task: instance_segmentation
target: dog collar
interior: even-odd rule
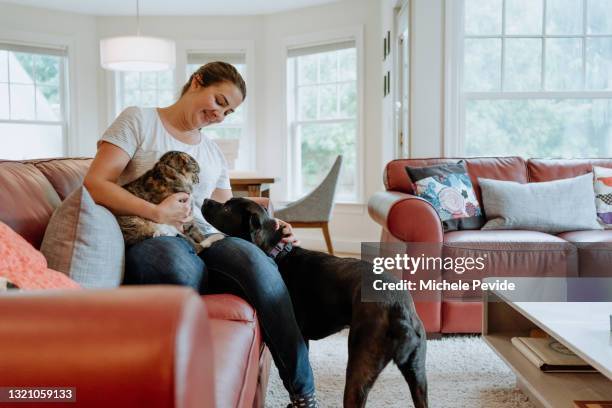
[[[290,243],[286,243],[280,242],[275,245],[275,246],[268,254],[268,256],[275,260],[280,258],[288,253],[292,250],[292,244]]]

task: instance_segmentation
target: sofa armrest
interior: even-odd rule
[[[266,209],[269,215],[273,216],[274,211],[273,207],[272,202],[268,197],[245,197],[256,202]]]
[[[0,296],[0,385],[15,387],[75,387],[76,397],[75,407],[182,407],[214,407],[213,351],[205,303],[190,289],[173,286],[149,286],[105,290],[17,292]]]
[[[376,192],[370,199],[368,203],[368,208],[371,218],[396,238],[405,242],[443,242],[443,234],[442,225],[438,215],[432,205],[427,201],[413,195],[392,191]]]

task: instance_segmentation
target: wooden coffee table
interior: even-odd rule
[[[483,323],[483,338],[488,344],[516,374],[518,386],[536,406],[550,408],[573,408],[573,400],[603,400],[612,401],[612,334],[610,330],[610,314],[612,314],[612,302],[532,302],[514,301],[512,292],[489,291],[485,293]],[[539,328],[574,352],[591,365],[597,369],[599,373],[544,373],[524,357],[511,343],[511,338],[520,336],[527,337],[532,328]],[[564,290],[563,278],[550,278],[546,288],[554,291],[557,284],[559,290]],[[510,278],[523,286],[530,279],[536,279],[541,283],[541,278]]]

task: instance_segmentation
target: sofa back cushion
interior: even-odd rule
[[[551,181],[576,177],[593,171],[593,166],[607,167],[612,169],[612,159],[530,159],[528,163],[528,168],[529,182],[540,182]]]
[[[90,158],[65,158],[61,159],[38,160],[33,162],[36,167],[51,183],[62,201],[75,190],[82,185],[86,173],[92,161]]]
[[[0,221],[5,223],[24,238],[37,249],[39,248],[52,213],[69,194],[82,184],[83,179],[91,162],[91,159],[49,159],[20,162],[16,161],[0,161]]]
[[[39,248],[42,241],[46,226],[54,210],[62,201],[53,186],[34,164],[10,161],[0,161],[0,221],[4,222],[36,248]]]
[[[439,158],[421,159],[400,159],[389,162],[385,168],[384,181],[387,190],[414,194],[412,183],[406,173],[405,167],[424,167],[438,164],[455,163],[461,160],[464,160],[478,200],[482,204],[480,189],[478,183],[478,177],[501,180],[516,181],[522,183],[527,182],[527,173],[525,160],[519,157],[502,157],[500,158],[447,158],[443,159]]]

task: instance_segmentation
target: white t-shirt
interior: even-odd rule
[[[192,199],[195,203],[194,218],[205,233],[217,232],[212,226],[205,221],[201,211],[203,200],[210,197],[215,188],[230,189],[230,183],[225,159],[221,151],[213,141],[203,134],[200,143],[196,145],[187,144],[182,142],[170,135],[161,122],[156,108],[150,108],[128,107],[121,113],[104,133],[98,142],[98,147],[102,141],[110,143],[121,148],[132,158],[118,179],[118,185],[124,185],[136,179],[152,168],[162,155],[169,151],[179,151],[187,153],[197,161],[200,167],[199,183],[194,188]]]

